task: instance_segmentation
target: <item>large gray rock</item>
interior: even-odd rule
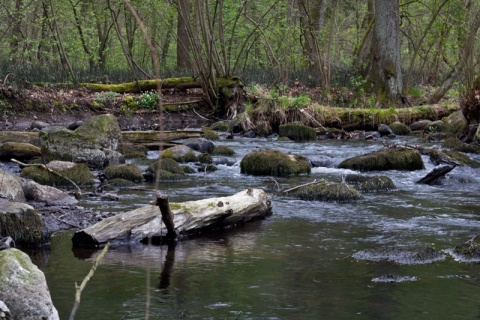
[[[59,319],[58,313],[52,302],[49,290],[43,272],[34,265],[28,255],[19,250],[13,248],[6,250],[0,251],[0,298],[10,310],[13,319],[32,320],[36,320],[40,319],[51,320]]]
[[[43,151],[46,155],[62,160],[87,163],[90,167],[103,168],[108,165],[122,163],[124,160],[122,155],[116,151],[121,141],[121,131],[116,118],[112,115],[106,114],[98,116],[92,118],[80,127],[73,131],[64,128],[59,130],[40,133],[40,137]]]
[[[67,193],[61,190],[54,187],[40,184],[32,180],[26,179],[21,179],[21,184],[25,197],[28,201],[43,202],[49,205],[69,205],[76,204],[78,201]]]
[[[0,320],[8,320],[12,318],[12,316],[9,309],[4,302],[0,300]]]
[[[33,207],[27,204],[15,202],[0,198],[0,235],[5,236],[10,236],[15,242],[17,244],[28,246],[39,246],[47,241],[47,236],[45,232],[45,226],[43,218]]]
[[[446,130],[457,137],[460,137],[468,131],[467,121],[464,116],[461,110],[454,112],[447,117],[441,120],[445,123],[446,127]]]
[[[213,142],[210,141],[204,138],[189,138],[184,141],[183,144],[193,149],[194,150],[201,152],[206,152],[211,153],[213,150],[215,146],[214,146]]]
[[[26,201],[20,181],[20,179],[4,171],[0,170],[0,197],[11,201],[18,202],[24,202]]]

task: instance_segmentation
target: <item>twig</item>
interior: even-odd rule
[[[75,314],[79,307],[81,298],[81,294],[84,289],[85,288],[87,283],[93,276],[95,272],[97,267],[104,256],[108,250],[109,246],[110,246],[110,242],[108,242],[102,251],[96,258],[90,271],[87,275],[83,280],[80,286],[79,287],[75,281],[75,285],[76,289],[75,299],[75,303],[69,318],[69,320],[73,320],[75,318]]]
[[[277,187],[277,191],[281,191],[282,188],[281,187],[279,183],[272,177],[270,177],[273,182],[274,182]]]
[[[192,108],[194,113],[201,118],[208,121],[212,121],[211,120],[205,117],[204,117],[198,113],[196,112],[195,108]]]
[[[320,183],[322,181],[317,181],[317,179],[314,180],[314,181],[300,185],[293,187],[289,189],[283,191],[283,193],[287,193],[291,191],[295,190],[302,187],[308,186],[314,184]]]
[[[326,131],[327,129],[317,120],[304,109],[300,109],[300,112],[304,113],[306,115],[313,121],[323,129]]]
[[[81,197],[82,193],[80,188],[79,187],[74,181],[67,177],[66,177],[59,173],[53,170],[44,164],[26,164],[19,161],[15,159],[11,159],[11,161],[23,167],[32,167],[30,166],[38,167],[47,171],[48,172],[53,174],[68,181],[72,184],[74,185],[77,190],[76,194],[75,195],[76,198]]]

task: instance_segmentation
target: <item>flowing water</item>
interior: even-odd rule
[[[416,181],[435,168],[425,157],[426,170],[410,172],[393,171],[369,174],[384,174],[392,178],[398,189],[384,193],[369,193],[360,201],[344,204],[293,200],[277,195],[273,196],[273,215],[264,220],[245,225],[239,228],[181,242],[174,247],[140,245],[111,248],[83,293],[76,319],[396,319],[480,319],[480,264],[474,261],[459,261],[448,254],[449,250],[480,233],[480,169],[455,168],[442,186],[417,185]],[[319,141],[312,143],[277,142],[264,140],[238,139],[233,141],[223,140],[216,143],[232,147],[237,153],[229,165],[219,165],[219,170],[213,173],[198,173],[186,182],[161,183],[160,188],[175,202],[228,195],[249,187],[263,188],[273,193],[278,186],[286,187],[322,178],[340,182],[343,176],[352,171],[335,169],[335,165],[346,158],[381,148],[381,142]],[[54,303],[63,320],[68,318],[74,302],[75,282],[81,283],[99,250],[72,250],[70,232],[53,235],[50,251],[31,255],[45,273]],[[312,175],[284,178],[254,177],[240,174],[239,161],[248,151],[271,148],[309,157],[327,157],[326,167],[313,168]],[[122,201],[114,203],[84,203],[85,206],[97,206],[106,211],[126,211],[148,203],[152,197],[144,193],[120,192]],[[417,264],[408,257],[408,251],[434,248],[442,254],[428,263]],[[391,254],[390,248],[407,254]],[[380,248],[384,255],[369,250]]]

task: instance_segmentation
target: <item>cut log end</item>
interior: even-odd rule
[[[93,236],[89,234],[82,230],[75,233],[72,238],[72,241],[76,246],[81,247],[96,247],[100,246],[99,242],[93,238]]]

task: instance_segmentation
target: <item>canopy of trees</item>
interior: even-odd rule
[[[477,32],[480,26],[480,1],[467,0],[267,0],[263,1],[183,0],[4,0],[0,2],[0,78],[21,83],[40,81],[60,82],[65,81],[105,81],[116,82],[157,77],[155,69],[159,70],[161,76],[180,75],[196,76],[203,81],[205,91],[215,86],[214,79],[231,75],[239,76],[246,82],[251,82],[288,85],[297,79],[306,85],[328,88],[334,86],[349,86],[384,91],[389,98],[397,99],[403,92],[416,85],[431,85],[439,88],[431,98],[434,103],[458,80],[472,81],[478,68]]]

